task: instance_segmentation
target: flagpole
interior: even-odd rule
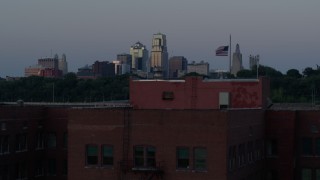
[[[231,75],[231,35],[230,33],[230,38],[229,45],[230,49],[229,54],[229,71]]]

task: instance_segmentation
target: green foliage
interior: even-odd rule
[[[119,76],[112,78],[101,78],[94,80],[88,80],[78,79],[74,73],[69,73],[61,79],[47,78],[34,76],[25,78],[21,78],[20,80],[10,81],[0,81],[0,101],[4,102],[8,101],[14,102],[20,99],[30,102],[52,102],[54,97],[54,102],[93,102],[98,101],[119,100],[123,100],[128,99],[129,95],[129,75]]]

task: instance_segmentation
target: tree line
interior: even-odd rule
[[[78,79],[74,73],[68,73],[62,78],[48,78],[36,76],[26,77],[11,81],[0,80],[0,102],[14,102],[18,100],[22,100],[26,102],[93,102],[104,101],[121,100],[125,100],[129,98],[129,76],[127,75],[118,76],[111,78],[99,78],[94,80],[90,79],[86,80],[82,79]]]
[[[14,102],[18,100],[29,102],[93,102],[119,100],[125,100],[129,99],[129,84],[130,74],[108,78],[99,78],[94,80],[90,79],[86,80],[82,79],[78,79],[74,73],[69,73],[62,78],[47,78],[35,76],[20,78],[19,80],[7,81],[3,79],[0,82],[0,102]],[[297,69],[290,69],[284,74],[274,68],[266,66],[258,66],[258,76],[266,76],[270,78],[270,97],[273,102],[278,103],[317,103],[320,99],[320,69],[318,66],[314,69],[310,67],[305,68],[301,74]],[[255,66],[252,70],[242,70],[237,73],[237,77],[227,76],[231,78],[257,78],[257,70]]]

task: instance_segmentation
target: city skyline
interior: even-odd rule
[[[213,52],[217,47],[229,44],[229,34],[232,34],[232,53],[237,43],[241,45],[241,51],[243,55],[243,64],[245,68],[249,69],[249,54],[260,55],[260,63],[274,68],[284,73],[289,69],[297,69],[301,72],[306,67],[315,67],[319,60],[316,53],[319,48],[319,39],[320,25],[316,23],[320,15],[317,9],[320,3],[316,1],[310,1],[306,2],[282,0],[283,1],[256,2],[249,0],[242,1],[242,3],[229,1],[217,2],[204,1],[198,2],[177,0],[173,1],[164,0],[160,2],[138,0],[133,4],[126,0],[102,2],[70,1],[38,2],[33,0],[26,2],[3,2],[0,8],[0,22],[1,26],[0,35],[0,77],[11,76],[23,76],[23,69],[42,57],[50,57],[51,52],[60,54],[65,53],[68,58],[68,64],[70,72],[76,72],[77,68],[95,61],[113,61],[118,53],[129,53],[130,46],[139,40],[147,49],[151,51],[152,35],[159,32],[166,34],[169,57],[176,56],[184,56],[190,61],[205,61],[210,63],[211,69],[228,69],[228,57],[216,57]]]

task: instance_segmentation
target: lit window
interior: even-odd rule
[[[98,146],[94,145],[87,145],[86,148],[86,165],[97,165],[98,163]]]
[[[189,168],[189,148],[180,147],[178,148],[177,149],[177,168],[180,169],[185,169]]]
[[[207,160],[206,162],[207,156],[207,150],[204,148],[195,148],[194,151],[194,169],[199,170],[206,170],[207,168]]]
[[[102,148],[102,165],[105,166],[113,166],[113,147],[109,145],[103,145]]]

